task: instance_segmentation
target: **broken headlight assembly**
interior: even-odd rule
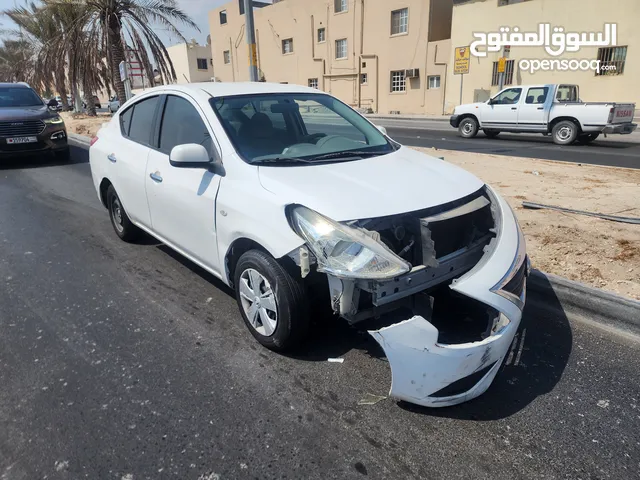
[[[293,228],[305,241],[316,257],[319,265],[318,270],[341,278],[376,279],[390,278],[401,275],[410,271],[411,265],[400,258],[383,245],[363,231],[341,224],[303,206],[294,206],[289,212],[290,222]]]

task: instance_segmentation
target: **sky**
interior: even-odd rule
[[[202,45],[206,45],[206,38],[209,33],[208,16],[209,11],[229,1],[230,0],[176,0],[179,7],[193,19],[199,26],[201,32],[183,25],[177,25],[184,36],[188,41],[193,38]],[[181,42],[175,35],[170,35],[162,26],[154,29],[167,46],[170,46]],[[12,8],[16,5],[20,6],[24,4],[26,0],[0,0],[0,11]],[[0,19],[0,29],[9,30],[16,26],[7,17],[3,16]]]

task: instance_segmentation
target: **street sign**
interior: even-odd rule
[[[454,75],[463,75],[469,73],[470,65],[470,47],[457,47],[455,50],[454,71]]]
[[[507,59],[504,57],[500,57],[498,63],[498,73],[505,73],[506,69],[506,63]]]
[[[257,58],[257,48],[255,43],[250,45],[249,46],[249,65],[253,67],[253,66],[257,67],[258,63]]]

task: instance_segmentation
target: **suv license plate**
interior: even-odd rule
[[[17,137],[15,138],[8,138],[7,140],[7,144],[19,144],[32,143],[36,143],[37,141],[37,137]]]

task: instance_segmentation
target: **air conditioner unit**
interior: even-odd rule
[[[417,68],[413,68],[415,69],[409,69],[405,70],[405,77],[408,78],[418,78],[420,77],[419,72],[420,70]]]

